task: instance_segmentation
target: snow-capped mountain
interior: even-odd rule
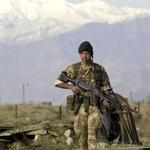
[[[109,5],[103,0],[89,0],[83,3],[77,4],[73,4],[68,2],[64,0],[11,0],[9,4],[9,9],[0,11],[0,41],[6,43],[21,43],[39,40],[46,37],[52,37],[64,32],[73,30],[87,23],[93,22],[97,22],[114,23],[125,20],[132,19],[138,16],[148,15],[150,14],[150,10],[140,9],[127,8],[123,8],[119,9]]]

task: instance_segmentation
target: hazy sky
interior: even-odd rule
[[[134,7],[142,8],[146,8],[150,9],[150,0],[103,0],[107,2],[108,2],[108,3],[118,7],[123,7],[127,6]],[[86,0],[66,0],[73,3],[78,3],[88,1]]]

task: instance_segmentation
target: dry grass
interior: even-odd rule
[[[33,105],[21,104],[17,106],[17,117],[16,114],[16,106],[14,105],[0,105],[0,122],[10,122],[15,120],[20,121],[34,121],[39,122],[45,120],[59,120],[60,118],[60,117],[64,120],[73,120],[73,115],[69,112],[67,112],[65,107],[61,107],[62,113],[61,117],[60,114],[60,107],[58,106],[54,106],[47,104],[41,104]],[[150,132],[149,128],[150,124],[150,101],[146,101],[140,104],[140,112],[142,113],[142,117],[137,121],[136,122],[138,128],[139,136],[140,134],[140,139],[145,142],[150,143]],[[133,106],[131,107],[137,106],[134,102],[130,103]],[[136,118],[137,118],[136,114],[135,117]]]
[[[60,110],[59,106],[52,106],[47,104],[31,105],[23,104],[19,104],[21,105],[17,105],[17,112],[16,109],[16,105],[0,105],[0,122],[4,122],[16,120],[33,120],[37,121],[48,120],[53,120],[60,119]],[[61,107],[62,111],[62,115],[61,117],[66,120],[67,120],[67,116],[68,117],[66,113],[65,107]]]

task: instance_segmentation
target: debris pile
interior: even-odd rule
[[[60,149],[64,149],[66,150],[72,148],[78,147],[77,140],[76,136],[73,129],[73,122],[71,121],[66,122],[61,120],[48,120],[50,121],[35,122],[37,121],[27,122],[23,122],[19,121],[14,123],[3,123],[0,127],[0,150],[33,150],[31,149],[38,150],[47,150],[51,149],[55,150]]]

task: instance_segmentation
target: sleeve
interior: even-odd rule
[[[73,65],[69,65],[65,70],[66,73],[68,77],[73,78],[74,76],[74,70],[73,72],[74,68],[73,70]]]
[[[107,73],[103,67],[101,68],[102,72],[102,87],[103,91],[110,90],[111,90],[110,81]]]
[[[73,78],[74,76],[73,69],[73,65],[69,65],[64,71],[68,77]],[[62,83],[66,83],[63,81],[58,77],[54,84],[56,87],[56,85]]]

